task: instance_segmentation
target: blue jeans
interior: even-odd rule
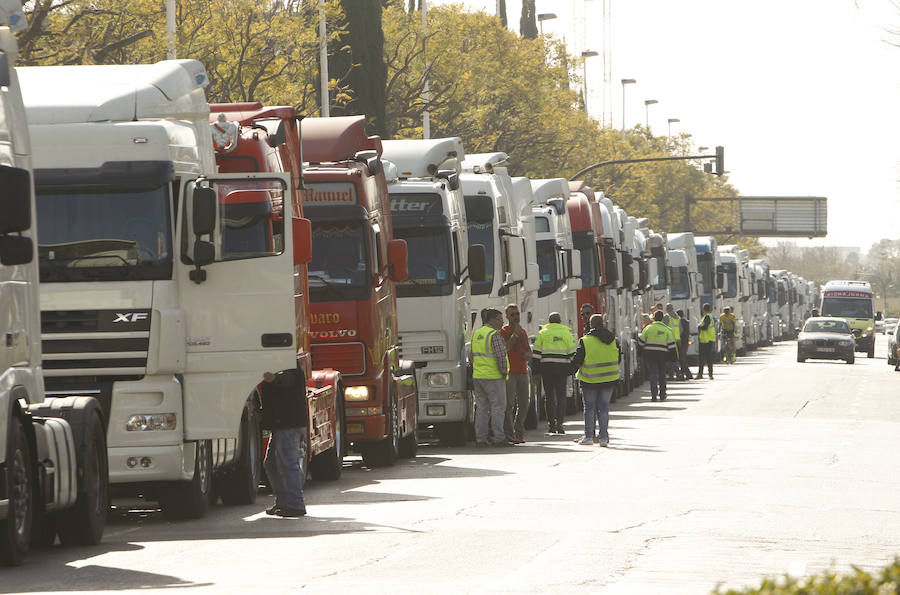
[[[264,462],[264,466],[275,496],[275,506],[290,508],[297,510],[305,510],[303,491],[304,478],[301,473],[299,460],[300,452],[301,436],[306,433],[307,429],[303,428],[272,429]]]
[[[614,388],[613,384],[598,384],[581,382],[584,405],[585,437],[593,438],[595,429],[595,420],[599,420],[599,436],[601,440],[608,441],[609,407]]]
[[[666,397],[666,367],[667,363],[665,359],[649,357],[647,360],[649,375],[651,394],[654,398],[658,395]]]

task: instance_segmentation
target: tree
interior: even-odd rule
[[[538,35],[537,20],[535,0],[523,0],[522,5],[520,21],[520,30],[521,36],[527,39],[536,39]]]
[[[365,114],[369,120],[373,134],[386,135],[385,90],[387,79],[387,70],[384,60],[384,35],[382,29],[382,6],[378,3],[353,0],[341,0],[346,26],[345,31],[332,44],[332,50],[329,60],[329,68],[345,84],[349,99],[333,111],[334,115]]]

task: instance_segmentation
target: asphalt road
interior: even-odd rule
[[[833,362],[795,362],[795,343],[778,344],[716,369],[716,379],[673,384],[668,401],[651,403],[646,385],[613,406],[610,449],[573,444],[583,425],[574,415],[568,419],[566,437],[529,432],[527,444],[511,449],[480,450],[423,444],[416,459],[389,469],[368,470],[351,457],[339,482],[307,485],[308,516],[301,519],[266,518],[267,495],[255,507],[216,507],[204,520],[170,523],[154,510],[116,510],[100,547],[76,549],[54,547],[34,553],[22,568],[0,570],[0,592],[155,591],[284,592],[345,593],[501,592],[576,593],[709,593],[719,582],[728,586],[756,585],[763,575],[807,575],[827,568],[878,567],[900,553],[900,376],[884,361],[885,338],[879,337],[876,360],[858,357],[854,366]]]

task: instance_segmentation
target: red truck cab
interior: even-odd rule
[[[219,173],[274,172],[291,173],[291,183],[287,198],[293,206],[294,246],[284,248],[294,250],[295,308],[295,333],[298,362],[307,380],[306,400],[309,419],[306,444],[300,447],[307,453],[300,461],[315,479],[338,479],[341,474],[346,445],[342,378],[335,369],[313,369],[310,348],[310,332],[308,277],[308,263],[311,257],[311,226],[308,219],[303,219],[302,193],[299,189],[302,179],[298,118],[294,108],[287,106],[265,107],[259,103],[211,104],[211,123]],[[227,217],[241,224],[232,226],[241,230],[233,239],[251,249],[258,244],[272,243],[278,227],[286,224],[283,216],[285,196],[273,196],[268,191],[244,191],[236,196],[226,198]]]
[[[416,451],[417,397],[414,370],[399,360],[395,283],[407,278],[407,243],[394,237],[387,186],[381,160],[381,138],[366,135],[363,115],[327,118],[307,118],[302,121],[302,147],[304,163],[304,211],[312,222],[313,257],[309,267],[313,367],[338,369],[344,376],[347,436],[368,466],[390,466],[400,457],[413,457]]]
[[[606,296],[602,286],[605,276],[598,246],[602,231],[600,215],[593,190],[582,181],[569,181],[570,195],[566,205],[572,231],[574,247],[580,251],[582,260],[581,266],[583,283],[582,288],[576,292],[579,314],[583,305],[590,304],[593,308],[595,314],[607,314]],[[577,334],[584,334],[584,324]]]

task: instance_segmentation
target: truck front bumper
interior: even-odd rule
[[[193,475],[195,454],[195,443],[184,443],[172,446],[129,446],[108,448],[110,484],[155,482],[164,481],[186,481],[192,479]]]

